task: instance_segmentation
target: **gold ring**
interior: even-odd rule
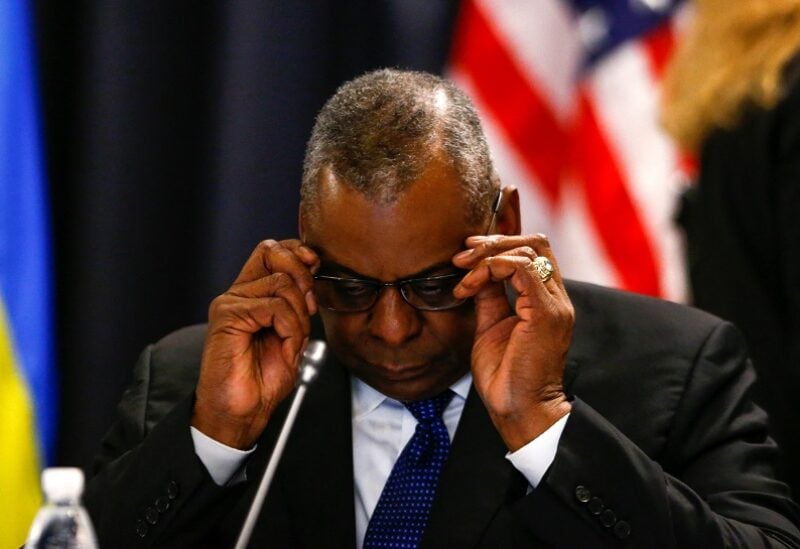
[[[532,260],[532,264],[533,268],[539,276],[541,281],[545,283],[551,279],[555,270],[553,264],[547,257],[542,256],[538,256]]]

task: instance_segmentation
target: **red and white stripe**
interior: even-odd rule
[[[497,170],[504,184],[516,186],[520,190],[524,232],[544,232],[549,235],[564,275],[676,300],[685,300],[686,287],[680,234],[673,222],[679,187],[677,151],[658,124],[658,84],[673,44],[673,29],[666,25],[618,48],[585,74],[580,73],[582,45],[580,24],[561,0],[515,2],[508,0],[468,0],[462,7],[450,64],[450,76],[473,98],[482,118]]]

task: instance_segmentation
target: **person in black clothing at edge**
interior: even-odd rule
[[[800,316],[800,88],[800,0],[696,0],[694,23],[669,69],[665,85],[664,124],[684,149],[700,158],[697,182],[686,193],[680,220],[686,231],[690,280],[694,305],[734,323],[744,334],[758,377],[753,399],[769,413],[770,431],[782,451],[780,473],[790,486],[796,499],[800,493]]]
[[[344,84],[320,111],[305,156],[298,239],[260,242],[229,289],[210,304],[208,324],[180,329],[144,350],[119,408],[119,417],[107,435],[84,498],[104,547],[232,547],[283,422],[305,342],[323,336],[332,354],[309,389],[253,535],[252,547],[800,547],[798,512],[786,485],[775,479],[776,446],[767,435],[767,415],[748,399],[754,377],[741,337],[731,325],[704,312],[668,302],[563,279],[545,235],[521,235],[518,191],[500,184],[474,107],[462,92],[446,80],[424,73],[380,69]]]

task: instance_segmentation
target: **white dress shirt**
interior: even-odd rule
[[[367,525],[396,460],[404,447],[413,435],[417,423],[414,417],[400,401],[389,398],[356,378],[351,378],[352,396],[352,421],[356,538],[358,547],[362,547]],[[523,474],[530,484],[531,489],[536,487],[554,459],[562,431],[569,415],[562,418],[541,435],[515,452],[506,454],[506,458]],[[225,485],[255,448],[244,451],[229,447],[207,436],[192,426],[191,433],[196,453],[217,485]],[[443,413],[443,419],[452,442],[472,381],[471,374],[467,374],[450,387],[455,394]]]

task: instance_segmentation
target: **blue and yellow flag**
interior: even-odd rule
[[[17,547],[22,544],[34,515],[41,502],[38,473],[52,452],[55,434],[55,384],[53,363],[51,263],[39,111],[32,27],[31,8],[27,0],[1,0],[0,5],[0,547]]]

